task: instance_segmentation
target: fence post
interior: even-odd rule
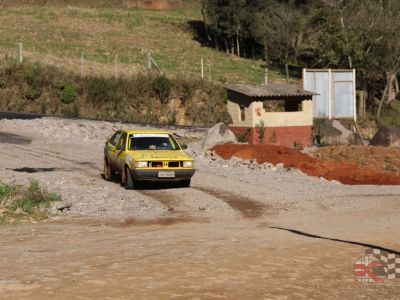
[[[147,55],[147,66],[148,70],[151,70],[152,66],[152,61],[151,52],[148,52]]]
[[[84,54],[85,53],[81,52],[80,67],[80,75],[83,76],[83,68],[84,58]]]
[[[115,73],[115,78],[118,78],[118,55],[116,52],[115,57],[115,71],[114,69]]]
[[[203,58],[201,58],[201,78],[204,79],[204,67]]]
[[[18,43],[19,45],[19,63],[22,64],[23,62],[23,45],[22,43]]]
[[[268,85],[268,78],[269,80],[268,75],[269,75],[268,72],[269,72],[268,68],[265,68],[264,73],[264,85]]]

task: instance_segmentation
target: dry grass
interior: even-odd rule
[[[253,60],[243,59],[204,47],[194,40],[193,33],[189,26],[187,21],[201,19],[200,12],[196,5],[189,8],[163,11],[96,8],[87,8],[55,6],[27,6],[16,8],[10,7],[0,10],[0,21],[2,25],[0,37],[0,56],[17,57],[17,42],[23,42],[28,59],[59,65],[80,73],[80,63],[81,53],[85,53],[84,74],[115,75],[115,58],[118,54],[118,74],[130,74],[146,68],[147,52],[152,52],[156,61],[165,72],[171,74],[192,74],[200,77],[200,59],[204,58],[206,78],[225,82],[261,82],[263,77],[263,71],[261,63]],[[270,72],[272,79],[279,77],[276,73]]]

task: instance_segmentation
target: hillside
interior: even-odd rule
[[[147,53],[151,52],[156,62],[166,74],[177,75],[175,74],[200,77],[200,59],[204,60],[204,78],[224,82],[261,82],[263,78],[263,69],[260,61],[240,58],[202,46],[196,39],[200,25],[201,16],[199,4],[194,1],[54,1],[33,1],[33,3],[46,3],[46,5],[35,5],[30,1],[2,1],[3,7],[0,12],[0,58],[18,58],[18,42],[23,42],[25,59],[29,61],[38,61],[63,67],[77,73],[81,73],[81,59],[83,54],[82,75],[95,74],[110,76],[135,73],[145,70],[147,65]],[[278,77],[277,73],[269,72],[272,79]]]

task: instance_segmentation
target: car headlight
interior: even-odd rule
[[[186,168],[193,168],[194,166],[194,162],[192,161],[183,161],[183,167]]]
[[[138,161],[136,162],[135,163],[135,168],[147,168],[148,166],[148,162],[146,161]]]

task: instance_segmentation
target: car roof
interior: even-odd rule
[[[168,134],[170,133],[166,130],[158,129],[125,129],[121,131],[123,131],[127,132],[129,134],[164,134]]]

